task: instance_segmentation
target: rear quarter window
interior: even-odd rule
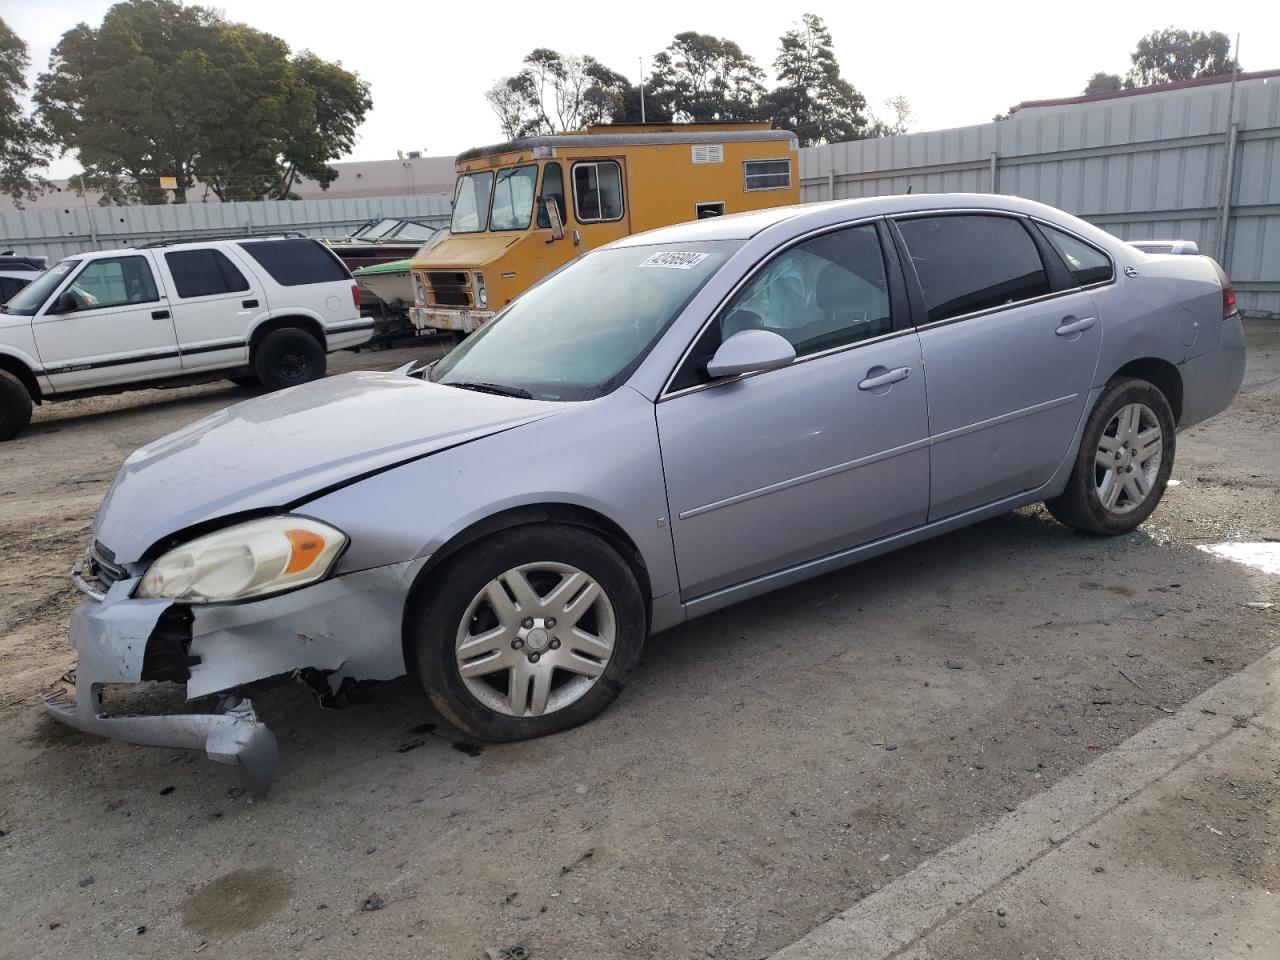
[[[294,286],[351,280],[350,273],[337,256],[317,241],[305,239],[240,242],[239,246],[264,268],[275,281],[283,286]]]

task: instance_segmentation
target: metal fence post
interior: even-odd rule
[[[1223,269],[1230,273],[1226,260],[1228,238],[1234,182],[1234,173],[1236,146],[1239,132],[1239,124],[1232,123],[1229,130],[1226,145],[1220,220],[1217,242],[1216,258]]]
[[[994,150],[990,156],[990,192],[994,194],[998,193],[998,155]]]

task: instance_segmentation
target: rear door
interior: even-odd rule
[[[928,427],[925,391],[917,334],[891,311],[890,280],[876,226],[868,223],[825,233],[791,246],[760,267],[699,338],[656,410],[682,597],[685,601],[924,523],[928,506]],[[757,328],[779,333],[794,345],[798,358],[787,367],[734,379],[708,382],[704,367],[722,340],[742,330]]]
[[[180,371],[176,335],[169,302],[155,274],[151,251],[139,251],[117,256],[86,260],[68,283],[41,308],[31,323],[37,348],[51,386],[59,392],[160,377]],[[59,311],[57,302],[64,293],[69,293],[77,309]]]
[[[214,247],[158,251],[158,259],[169,289],[183,371],[234,366],[248,363],[247,331],[256,317],[267,312],[262,289],[253,272],[230,258],[235,255]]]
[[[1067,456],[1091,386],[1100,351],[1102,324],[1091,296],[1074,283],[1060,259],[1025,219],[1013,216],[963,213],[902,218],[896,223],[917,285],[920,339],[928,394],[931,451],[930,520],[937,520],[1044,485]]]

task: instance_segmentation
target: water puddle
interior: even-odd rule
[[[1280,542],[1221,542],[1197,547],[1203,551],[1236,562],[1245,564],[1266,573],[1280,576]]]

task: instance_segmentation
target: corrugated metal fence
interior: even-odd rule
[[[51,261],[82,251],[124,247],[162,238],[287,229],[313,236],[340,236],[372,218],[395,217],[423,220],[434,226],[444,226],[450,217],[451,203],[447,194],[426,195],[336,199],[106,207],[67,206],[63,208],[0,212],[0,252],[11,250],[19,254],[47,256]]]
[[[1253,314],[1280,315],[1280,78],[1241,80],[1236,86],[1230,127],[1227,120],[1230,84],[1224,83],[1089,102],[1023,108],[1008,120],[983,125],[808,148],[801,151],[802,200],[808,201],[917,192],[999,192],[1038,200],[1074,213],[1125,240],[1178,238],[1196,240],[1202,252],[1218,257],[1231,277],[1243,309]]]

